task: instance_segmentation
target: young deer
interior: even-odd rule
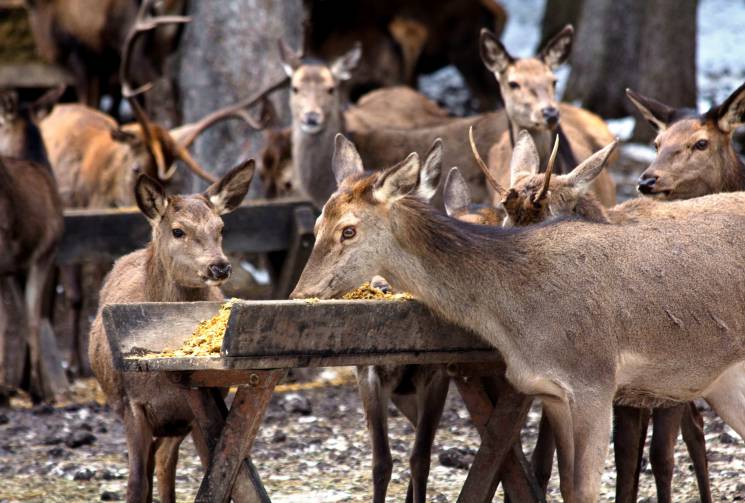
[[[561,138],[557,174],[564,174],[601,147],[613,141],[613,137],[600,117],[579,108],[557,101],[555,94],[556,77],[553,72],[568,58],[573,40],[573,27],[567,26],[546,44],[537,57],[517,59],[511,56],[495,35],[486,29],[481,30],[481,56],[484,63],[495,75],[501,92],[509,122],[509,130],[496,138],[496,142],[489,152],[488,163],[493,175],[502,186],[507,185],[509,174],[506,168],[512,157],[512,148],[520,130],[528,130],[538,148],[542,170],[545,169],[550,151],[556,136]],[[604,172],[593,184],[592,190],[606,207],[616,203],[615,185],[609,174]]]
[[[520,392],[541,397],[557,439],[562,494],[566,502],[597,501],[613,402],[647,407],[671,400],[685,402],[702,397],[743,437],[745,420],[741,413],[745,404],[745,313],[719,301],[722,297],[745,299],[745,277],[741,265],[745,255],[745,209],[740,206],[686,218],[618,226],[575,221],[507,229],[475,226],[446,217],[410,195],[420,184],[420,166],[416,157],[384,171],[365,174],[360,156],[352,144],[341,138],[333,170],[343,183],[325,205],[317,224],[316,243],[292,297],[332,297],[350,289],[376,273],[386,277],[394,288],[409,291],[442,318],[471,330],[492,343],[505,359],[508,379]],[[690,202],[671,203],[682,209]]]
[[[378,91],[374,100],[361,100],[356,112],[343,113],[339,90],[340,83],[349,78],[360,57],[360,47],[354,48],[330,65],[316,60],[302,59],[280,41],[280,56],[284,67],[291,80],[290,107],[292,115],[292,159],[300,189],[320,208],[337,187],[334,176],[329,168],[334,149],[334,136],[339,133],[349,134],[359,146],[367,166],[391,166],[411,152],[425,153],[436,138],[447,138],[449,145],[443,161],[446,165],[460,165],[477,200],[485,200],[487,196],[482,174],[474,163],[464,138],[469,126],[475,125],[478,132],[477,142],[482,149],[492,145],[494,138],[506,130],[506,119],[503,111],[461,119],[446,117],[428,100],[416,92],[399,88]]]
[[[102,323],[101,308],[110,303],[162,302],[223,300],[219,285],[229,277],[231,269],[221,247],[222,215],[238,207],[246,194],[254,171],[254,161],[250,160],[234,168],[202,194],[183,196],[167,196],[159,183],[145,175],[140,175],[135,186],[135,198],[140,209],[150,222],[153,230],[152,239],[148,246],[118,259],[105,281],[100,296],[100,307],[91,329],[89,354],[92,368],[111,406],[124,420],[129,457],[129,476],[126,501],[150,501],[152,494],[152,468],[158,476],[160,501],[175,501],[175,474],[179,445],[191,428],[192,412],[173,383],[164,375],[139,375],[120,372],[115,369]]]
[[[62,206],[55,181],[37,124],[52,108],[65,88],[60,88],[49,92],[32,104],[19,104],[16,93],[8,92],[0,94],[0,251],[0,276],[25,275],[24,291],[26,320],[28,331],[26,335],[30,354],[30,391],[34,401],[55,399],[54,389],[48,381],[51,377],[43,374],[41,356],[41,336],[42,310],[45,287],[52,269],[57,245],[62,236],[63,226]],[[10,320],[20,325],[20,320]]]
[[[529,134],[521,132],[515,148],[511,166],[513,185],[508,191],[491,179],[495,192],[503,195],[502,204],[507,214],[504,225],[525,225],[536,224],[551,218],[572,216],[595,222],[619,224],[626,224],[665,219],[685,218],[699,212],[726,210],[718,198],[698,198],[682,208],[648,199],[633,199],[606,210],[587,189],[602,170],[615,147],[614,143],[594,154],[567,175],[551,176],[550,166],[545,173],[538,173],[539,164],[537,151]],[[674,446],[682,424],[683,436],[696,469],[701,501],[711,501],[702,418],[693,403],[653,409],[654,425],[650,456],[660,502],[672,502],[671,486],[674,464]],[[642,432],[640,423],[646,425],[649,415],[640,409],[619,406],[614,409],[615,422],[614,437],[617,471],[616,502],[636,501],[641,448],[645,439],[646,426]],[[554,448],[549,424],[544,420],[541,424],[541,429],[533,461],[539,481],[545,489],[550,475]],[[740,204],[740,199],[732,197],[727,200],[732,204]],[[474,148],[474,156],[480,158]]]

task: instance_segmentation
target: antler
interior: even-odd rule
[[[547,166],[546,170],[544,174],[544,183],[540,191],[534,199],[534,202],[538,202],[542,200],[547,195],[549,187],[552,171],[554,167],[557,155],[559,143],[559,136],[557,133],[554,144]]]
[[[148,17],[148,12],[153,4],[154,0],[145,0],[141,5],[134,22],[127,36],[122,52],[122,58],[119,75],[122,86],[122,95],[127,99],[142,130],[145,144],[149,154],[157,169],[158,178],[163,181],[169,180],[175,172],[176,167],[172,164],[175,159],[181,159],[191,171],[201,178],[213,183],[217,180],[195,161],[185,148],[180,147],[167,131],[151,120],[136,97],[152,88],[152,83],[147,83],[135,89],[129,79],[128,74],[132,52],[135,40],[142,34],[164,24],[185,23],[190,21],[190,17],[180,16],[166,16]]]
[[[503,197],[508,193],[493,176],[479,154],[475,142],[473,134],[473,126],[469,126],[469,140],[472,152],[476,162],[484,174],[489,185],[494,189],[496,193]]]

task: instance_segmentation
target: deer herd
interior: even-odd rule
[[[745,123],[745,84],[705,114],[673,108],[627,89],[628,99],[656,131],[656,158],[638,180],[639,197],[616,205],[615,185],[606,168],[618,158],[617,142],[599,116],[556,100],[554,71],[568,59],[574,32],[568,25],[533,58],[515,58],[491,31],[480,32],[480,57],[501,91],[504,109],[456,119],[412,88],[395,86],[372,91],[351,106],[344,102],[344,82],[351,79],[363,53],[359,44],[331,63],[301,56],[279,41],[279,57],[289,80],[290,128],[271,132],[256,171],[276,194],[297,190],[320,209],[313,250],[291,298],[335,298],[375,276],[382,287],[408,291],[440,317],[479,335],[501,353],[510,385],[543,404],[539,436],[531,462],[538,482],[545,492],[556,452],[562,498],[568,502],[597,502],[612,424],[617,472],[616,502],[636,502],[641,454],[650,417],[654,426],[650,457],[660,502],[672,502],[673,451],[680,430],[694,464],[702,502],[712,502],[702,418],[693,400],[702,399],[741,436],[745,436],[745,312],[736,307],[745,297],[745,192],[745,166],[733,147],[733,131]],[[45,286],[53,273],[55,248],[63,233],[62,208],[105,208],[136,204],[153,227],[149,245],[117,260],[101,288],[99,306],[112,303],[222,300],[219,287],[232,272],[221,246],[222,215],[241,205],[254,175],[254,160],[244,161],[218,180],[187,152],[197,135],[216,122],[235,116],[260,129],[263,125],[236,105],[214,112],[199,122],[168,130],[152,120],[138,99],[150,86],[137,86],[130,67],[137,40],[159,25],[176,26],[189,20],[175,14],[151,17],[145,1],[121,44],[119,82],[137,122],[126,125],[86,104],[55,104],[64,89],[56,89],[28,104],[11,92],[0,94],[0,265],[4,297],[22,297],[30,357],[30,389],[37,400],[46,397],[40,351]],[[193,415],[165,377],[131,375],[115,370],[99,310],[90,332],[90,365],[111,405],[124,422],[129,454],[128,501],[153,501],[153,472],[157,475],[160,501],[173,501],[179,444],[190,431],[205,463],[208,458],[206,444],[191,427]],[[444,365],[358,367],[357,378],[373,449],[373,502],[384,503],[392,471],[387,422],[389,400],[411,421],[415,430],[407,501],[424,503],[432,448],[450,382]],[[166,192],[178,159],[211,186],[200,194],[175,196]],[[61,271],[74,327],[79,324],[80,271]],[[90,77],[83,86],[85,99],[96,100],[98,89]]]

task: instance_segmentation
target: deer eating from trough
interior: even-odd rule
[[[420,165],[415,158],[384,171],[365,174],[360,156],[352,144],[342,138],[334,170],[343,182],[324,207],[317,225],[317,241],[292,297],[334,296],[352,288],[373,275],[383,275],[394,288],[408,291],[443,318],[473,331],[494,345],[504,358],[509,382],[523,393],[541,397],[557,440],[562,495],[567,502],[596,502],[609,434],[613,401],[634,406],[652,406],[670,401],[687,402],[702,396],[742,437],[745,433],[745,381],[743,377],[745,354],[745,313],[720,302],[719,298],[745,299],[745,283],[741,264],[745,256],[745,211],[739,207],[677,219],[621,225],[566,221],[519,228],[500,229],[457,222],[409,195],[419,184]],[[689,201],[672,203],[684,209]]]
[[[152,226],[152,239],[148,246],[118,259],[105,281],[100,294],[99,309],[90,332],[90,358],[92,369],[112,408],[123,420],[127,439],[129,470],[127,502],[149,502],[152,496],[152,465],[157,475],[160,501],[175,502],[175,478],[179,444],[190,430],[193,418],[191,410],[178,389],[165,375],[142,375],[121,372],[114,368],[111,351],[102,322],[101,308],[112,303],[223,301],[219,287],[230,275],[230,265],[222,250],[222,216],[238,207],[247,193],[254,169],[254,161],[250,160],[235,167],[203,193],[185,196],[167,196],[158,182],[141,173],[135,185],[135,197],[137,204]]]
[[[42,353],[52,348],[42,348],[41,333],[45,287],[52,271],[57,245],[63,233],[62,205],[43,141],[37,123],[49,113],[64,89],[60,88],[49,92],[33,103],[20,103],[15,92],[2,92],[0,98],[0,276],[25,276],[23,288],[26,336],[29,352],[31,397],[36,401],[55,400],[55,383],[49,382],[52,376],[43,374]],[[2,284],[15,289],[15,278],[10,278]],[[8,320],[18,327],[24,327],[22,320]]]
[[[515,140],[521,129],[529,131],[538,149],[541,163],[541,171],[545,170],[552,145],[556,136],[561,138],[559,155],[556,167],[557,174],[565,173],[594,152],[612,141],[613,137],[601,118],[587,111],[568,104],[557,102],[555,90],[557,78],[554,72],[568,58],[573,40],[574,32],[572,26],[567,26],[546,43],[537,56],[528,58],[514,58],[494,34],[485,29],[481,31],[481,57],[487,68],[493,72],[498,83],[509,122],[509,129],[497,137],[489,152],[488,165],[498,182],[504,187],[509,181],[509,165]],[[607,172],[603,172],[593,184],[592,190],[604,206],[613,206],[616,202],[615,184]]]

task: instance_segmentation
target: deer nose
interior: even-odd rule
[[[227,279],[230,275],[232,267],[229,262],[215,262],[217,263],[210,264],[208,268],[209,272],[210,279],[217,280],[223,280]]]
[[[658,179],[658,176],[645,173],[642,173],[638,182],[638,191],[644,194],[650,194],[654,192],[655,185]]]
[[[316,112],[307,112],[304,117],[304,121],[307,126],[313,126],[313,127],[321,125],[321,117],[320,113]]]
[[[542,114],[548,125],[554,125],[558,123],[560,115],[560,113],[558,109],[554,107],[547,107],[542,109]]]

